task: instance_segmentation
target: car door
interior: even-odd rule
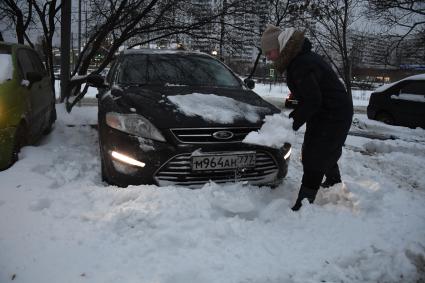
[[[34,83],[34,85],[31,89],[32,96],[36,98],[37,102],[36,103],[39,110],[39,113],[42,125],[42,131],[45,129],[49,122],[50,117],[52,109],[51,109],[54,102],[54,97],[51,85],[50,77],[48,75],[45,69],[43,64],[38,55],[35,51],[31,49],[27,49],[28,54],[34,69],[36,70],[36,72],[42,75],[42,79],[38,82]]]
[[[401,87],[398,95],[394,96],[393,97],[398,109],[398,111],[400,114],[400,124],[413,127],[420,126],[425,127],[425,81],[415,80],[406,81]]]
[[[43,101],[40,97],[43,87],[42,88],[43,83],[41,81],[30,83],[28,77],[28,73],[33,72],[38,72],[37,68],[33,63],[27,48],[19,48],[17,51],[17,56],[19,68],[21,75],[23,79],[21,83],[22,87],[24,87],[28,89],[27,96],[27,117],[28,125],[30,133],[30,140],[33,140],[39,136],[44,122],[45,113],[43,113]]]

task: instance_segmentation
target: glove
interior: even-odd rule
[[[302,125],[303,124],[299,122],[296,118],[296,110],[293,110],[289,115],[288,117],[293,119],[294,120],[293,123],[292,127],[294,131],[297,131]]]
[[[295,119],[294,119],[292,127],[294,131],[297,131],[302,125],[302,123]]]

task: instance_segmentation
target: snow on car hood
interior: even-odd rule
[[[6,81],[12,79],[13,75],[13,69],[12,56],[9,54],[0,54],[0,84],[1,84]]]
[[[227,126],[230,124],[237,127],[257,127],[261,126],[263,118],[267,115],[279,113],[278,109],[264,100],[252,91],[247,91],[239,89],[209,88],[188,87],[140,87],[124,89],[122,94],[114,99],[117,108],[109,110],[119,112],[125,111],[142,115],[148,119],[159,128],[188,127],[206,127]]]
[[[264,107],[254,106],[228,97],[211,94],[192,93],[192,94],[169,96],[168,100],[172,103],[177,106],[178,111],[182,112],[187,116],[197,116],[202,117],[205,121],[224,123],[232,123],[236,120],[242,118],[254,123],[259,121],[261,117],[260,117],[259,113],[264,112],[268,112],[268,109]]]

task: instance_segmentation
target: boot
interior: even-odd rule
[[[325,180],[320,186],[324,188],[327,188],[339,183],[341,183],[341,177],[338,165],[336,162],[332,167],[328,169],[325,175],[326,179]]]
[[[310,203],[313,203],[317,194],[318,190],[312,189],[307,187],[303,185],[301,185],[297,199],[294,206],[292,208],[293,211],[297,211],[301,208],[303,199],[307,198]]]
[[[324,188],[332,187],[334,185],[342,182],[340,178],[328,178],[328,176],[325,180],[320,186]]]

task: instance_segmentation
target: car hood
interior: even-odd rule
[[[277,108],[264,100],[251,90],[222,88],[169,87],[131,87],[123,90],[119,98],[115,100],[120,112],[125,113],[136,113],[144,116],[154,123],[156,127],[164,129],[166,128],[219,127],[257,127],[261,126],[264,116],[280,112]]]

